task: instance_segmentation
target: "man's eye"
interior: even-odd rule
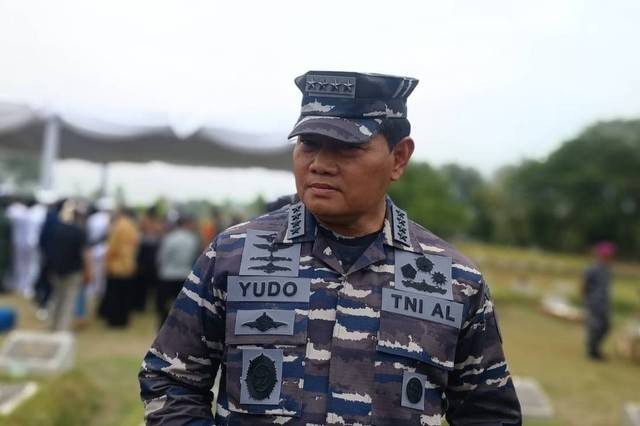
[[[300,140],[300,142],[299,142],[305,150],[314,150],[318,149],[320,145],[318,142],[307,140]]]
[[[342,144],[339,149],[342,151],[349,152],[353,153],[358,152],[364,149],[364,147],[359,144]]]

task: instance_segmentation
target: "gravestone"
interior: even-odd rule
[[[555,317],[572,321],[582,321],[584,317],[583,311],[579,308],[572,306],[566,296],[556,295],[544,297],[541,302],[541,310],[550,315]]]
[[[624,416],[625,426],[640,426],[640,404],[634,403],[627,403],[624,407]]]
[[[23,402],[35,394],[39,386],[34,382],[27,382],[25,383],[0,383],[0,415],[8,415]]]
[[[74,362],[75,348],[74,336],[68,332],[57,332],[53,333],[25,331],[15,331],[8,336],[0,352],[0,368],[12,375],[39,374],[52,374],[64,371],[72,367]]]
[[[629,322],[619,334],[617,340],[617,345],[618,351],[622,356],[635,362],[640,363],[640,321],[636,320]]]
[[[553,409],[549,399],[535,379],[522,377],[514,377],[513,379],[516,390],[522,409],[523,417],[530,420],[547,420],[552,418],[553,414]]]

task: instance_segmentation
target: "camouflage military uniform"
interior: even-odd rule
[[[144,360],[140,378],[147,423],[169,425],[247,425],[270,424],[305,425],[440,425],[444,415],[451,425],[520,425],[520,408],[506,364],[493,307],[486,284],[475,266],[447,243],[408,219],[388,198],[384,227],[374,242],[346,272],[325,239],[316,229],[316,220],[299,202],[223,232],[198,260],[168,318]],[[214,418],[211,413],[211,389],[219,366],[222,376]]]
[[[587,339],[587,353],[591,356],[600,357],[600,347],[610,328],[610,295],[611,271],[609,267],[601,264],[593,264],[585,271],[584,278],[584,290],[586,298],[586,317]]]

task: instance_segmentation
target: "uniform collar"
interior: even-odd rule
[[[287,213],[287,220],[286,227],[280,232],[279,236],[282,243],[299,243],[313,241],[316,235],[316,220],[310,212],[301,201],[289,205]]]
[[[385,215],[383,231],[384,235],[384,244],[394,247],[401,250],[417,253],[423,253],[415,236],[415,231],[406,212],[394,204],[390,197],[386,196],[386,205],[387,209]]]
[[[414,234],[414,229],[406,212],[395,205],[390,197],[386,196],[386,210],[382,232],[383,232],[383,243],[401,250],[419,253],[423,253]],[[300,243],[316,240],[317,223],[314,217],[301,201],[290,205],[289,204],[286,227],[279,232],[279,240],[283,243]]]

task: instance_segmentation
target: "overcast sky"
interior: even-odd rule
[[[417,147],[415,157],[437,165],[453,161],[478,168],[485,174],[526,157],[542,157],[595,120],[640,116],[640,4],[637,0],[521,1],[272,1],[60,1],[0,0],[0,99],[23,101],[57,110],[85,114],[120,123],[169,123],[184,130],[206,123],[254,133],[279,133],[284,138],[298,115],[301,96],[291,80],[308,70],[347,70],[407,75],[421,79],[409,102],[409,114]],[[294,189],[287,173],[197,170],[156,165],[111,167],[110,184],[123,184],[134,199],[147,200],[166,190],[177,199],[201,194],[218,200],[227,196],[247,199],[259,191],[270,197]],[[78,162],[66,162],[57,167],[58,183],[62,189],[92,190],[99,180],[97,169]],[[173,185],[162,183],[169,175]]]

